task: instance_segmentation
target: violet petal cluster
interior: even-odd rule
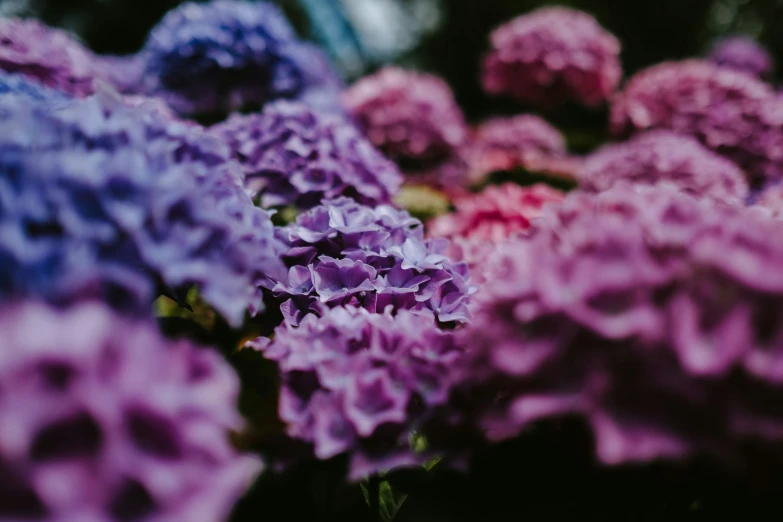
[[[96,72],[96,76],[109,84],[119,92],[126,94],[134,94],[141,91],[142,80],[146,64],[142,54],[125,56],[99,55],[94,56],[94,65]]]
[[[744,442],[757,441],[764,448],[780,447],[783,422],[780,411],[768,406],[781,400],[783,372],[783,227],[763,212],[696,199],[667,187],[620,185],[600,194],[573,193],[529,236],[504,245],[491,260],[487,282],[477,294],[474,320],[462,341],[471,348],[463,369],[464,386],[472,396],[492,397],[480,411],[479,421],[489,439],[503,439],[540,420],[567,415],[580,415],[593,430],[598,459],[608,465],[682,458],[707,453],[729,458],[738,456]]]
[[[470,171],[470,179],[474,182],[480,181],[492,172],[508,170],[518,167],[537,166],[548,159],[566,156],[566,144],[563,135],[541,117],[529,114],[503,118],[494,118],[484,122],[478,126],[472,136],[469,155]]]
[[[484,59],[482,78],[484,89],[488,94],[509,96],[526,103],[553,106],[572,100],[587,106],[594,106],[604,103],[616,89],[622,77],[622,70],[619,58],[621,47],[617,39],[599,25],[595,18],[584,12],[562,7],[547,7],[519,17],[497,28],[491,35],[491,50]]]
[[[441,239],[424,239],[422,223],[405,212],[388,205],[368,207],[347,198],[336,198],[299,215],[296,222],[277,230],[279,239],[286,243],[288,250],[282,257],[289,269],[288,277],[265,285],[282,301],[281,309],[286,320],[293,325],[299,324],[304,316],[311,313],[321,313],[326,308],[349,305],[380,312],[391,306],[394,311],[407,309],[436,319],[441,323],[463,323],[469,320],[468,303],[474,288],[470,286],[466,263],[454,263],[445,254],[449,241]]]
[[[45,102],[54,102],[55,100],[66,101],[71,98],[64,93],[47,87],[21,74],[11,74],[0,71],[0,98],[8,96],[22,96],[33,100]]]
[[[0,471],[2,482],[0,520],[103,520],[108,521],[223,520],[261,466],[255,458],[238,455],[229,442],[229,431],[243,425],[236,408],[239,383],[234,373],[216,352],[182,342],[170,343],[161,338],[154,324],[128,322],[97,303],[84,304],[66,311],[57,311],[37,303],[17,302],[0,309],[0,329],[3,333],[0,361]]]
[[[755,196],[755,201],[752,202],[753,206],[759,207],[765,209],[773,217],[779,219],[783,218],[783,184],[778,184],[766,188]]]
[[[655,129],[667,129],[681,134],[694,136],[710,149],[729,158],[745,170],[752,185],[783,179],[783,98],[777,96],[769,85],[749,75],[702,61],[690,61],[662,63],[640,72],[630,79],[623,92],[614,100],[611,110],[611,129],[616,136],[624,137],[640,131]]]
[[[145,93],[163,96],[170,105],[183,114],[207,113],[223,114],[242,109],[252,108],[278,98],[301,99],[331,108],[339,106],[340,79],[321,50],[298,40],[293,29],[279,8],[267,1],[254,3],[229,0],[216,0],[205,4],[188,2],[169,12],[152,31],[141,54],[146,64],[142,87]]]
[[[239,166],[228,159],[228,147],[218,140],[205,136],[202,128],[170,121],[153,106],[132,106],[106,92],[56,109],[17,101],[1,108],[0,128],[0,298],[4,300],[21,295],[33,295],[61,305],[85,298],[99,298],[128,313],[150,314],[152,301],[162,292],[177,298],[196,285],[203,298],[234,324],[241,322],[248,307],[252,313],[262,308],[262,296],[256,282],[283,269],[269,214],[254,206],[241,185]]]
[[[324,199],[346,196],[368,205],[388,204],[399,189],[403,178],[396,166],[375,149],[355,127],[343,117],[321,113],[299,102],[279,101],[267,105],[262,114],[234,115],[226,121],[212,128],[212,133],[226,141],[245,172],[245,185],[254,197],[259,195],[262,207],[293,205],[305,209],[318,205]]]
[[[563,193],[546,185],[539,184],[528,187],[521,187],[511,182],[501,185],[490,185],[480,193],[458,199],[454,202],[456,212],[435,218],[428,223],[427,230],[429,237],[443,237],[451,241],[447,254],[454,259],[464,260],[468,265],[474,278],[480,277],[482,268],[488,257],[497,245],[519,234],[528,232],[534,219],[540,217],[545,206],[560,203],[564,197]]]
[[[579,174],[579,181],[581,190],[597,192],[607,190],[621,181],[644,185],[670,184],[698,198],[707,198],[732,204],[743,205],[748,195],[748,185],[742,170],[733,163],[703,146],[693,137],[680,135],[667,131],[653,131],[633,138],[628,142],[608,145],[587,157]]]
[[[0,18],[0,70],[24,75],[48,87],[53,88],[73,96],[82,97],[93,93],[94,66],[91,53],[64,31],[48,27],[36,20],[30,19]]]
[[[261,338],[249,344],[261,349],[266,357],[278,363],[281,376],[279,416],[287,424],[287,433],[291,438],[311,444],[316,458],[327,459],[343,454],[350,454],[350,478],[355,481],[377,472],[421,463],[422,456],[414,453],[409,443],[412,432],[421,426],[433,409],[444,404],[448,397],[449,376],[462,353],[452,333],[439,330],[431,321],[408,311],[401,311],[394,316],[388,313],[373,314],[362,308],[338,307],[328,311],[321,317],[307,316],[297,328],[287,324],[278,328],[273,341]]]
[[[773,60],[768,51],[753,39],[746,37],[739,36],[722,39],[715,44],[710,53],[709,60],[719,66],[729,68],[761,78],[768,76],[773,70]]]
[[[387,67],[374,74],[361,79],[349,88],[344,95],[344,103],[372,143],[399,165],[406,174],[414,175],[419,171],[431,170],[442,164],[452,162],[462,146],[466,144],[469,132],[466,122],[449,86],[441,79],[435,76],[394,67]]]

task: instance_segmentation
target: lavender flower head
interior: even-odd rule
[[[177,298],[196,285],[204,299],[234,324],[240,323],[248,307],[252,313],[263,306],[256,282],[283,268],[278,258],[278,246],[268,214],[254,205],[241,186],[239,166],[228,160],[228,148],[216,139],[205,137],[202,129],[168,120],[153,106],[131,106],[118,97],[103,93],[56,110],[19,101],[1,107],[6,116],[0,122],[0,299],[31,295],[62,305],[85,298],[99,298],[129,313],[149,314],[152,302],[161,291]]]
[[[407,309],[436,319],[441,323],[463,323],[469,321],[468,304],[474,289],[470,286],[467,265],[453,262],[445,254],[449,241],[441,239],[424,239],[422,223],[405,212],[388,205],[368,207],[347,198],[336,198],[299,215],[295,223],[278,230],[278,237],[288,245],[288,251],[282,257],[289,269],[288,277],[267,285],[283,303],[281,309],[286,320],[293,325],[299,324],[304,316],[311,313],[321,313],[326,308],[349,305],[380,312],[391,306],[394,311]]]
[[[779,411],[768,407],[783,398],[780,383],[783,378],[783,228],[764,213],[697,199],[668,187],[638,187],[622,184],[600,194],[573,193],[529,236],[504,245],[489,263],[487,282],[476,296],[475,318],[462,341],[472,348],[463,368],[464,388],[472,397],[494,397],[479,410],[478,420],[489,439],[503,439],[540,420],[567,415],[581,416],[593,431],[598,459],[608,465],[686,458],[706,452],[729,458],[737,456],[744,442],[755,441],[768,448],[780,448],[783,420]]]
[[[204,4],[188,2],[169,12],[151,32],[142,53],[146,64],[142,87],[146,92],[163,96],[172,107],[184,114],[204,113],[221,114],[257,106],[278,98],[305,99],[332,107],[339,106],[339,92],[341,81],[322,52],[314,46],[298,41],[292,28],[280,10],[269,2],[252,3],[227,0],[217,0]]]
[[[596,106],[606,101],[616,89],[623,75],[619,58],[621,46],[618,40],[599,25],[595,18],[584,12],[562,7],[547,7],[519,17],[497,28],[491,35],[491,50],[484,60],[482,79],[485,91],[492,95],[506,95],[527,103],[552,106],[572,100],[588,106]]]
[[[579,175],[580,189],[599,193],[622,181],[645,185],[671,184],[695,197],[717,200],[732,204],[743,205],[748,195],[748,185],[743,173],[736,165],[706,148],[692,137],[679,135],[666,131],[653,131],[633,138],[629,142],[605,146],[587,158]]]
[[[717,42],[711,51],[709,59],[716,65],[729,68],[761,78],[768,76],[773,70],[773,59],[767,50],[751,38],[738,36],[724,39]]]
[[[47,87],[23,75],[17,74],[11,74],[0,71],[0,98],[10,96],[21,96],[38,101],[54,102],[56,99],[65,102],[71,98],[64,93]]]
[[[366,205],[388,204],[399,189],[402,178],[396,166],[380,154],[354,126],[339,116],[320,113],[299,102],[278,101],[267,105],[262,114],[234,115],[225,122],[212,128],[212,132],[230,145],[234,157],[242,164],[245,175],[245,185],[253,195],[260,195],[262,207],[292,205],[306,209],[317,205],[324,199],[347,195]]]
[[[375,74],[361,79],[348,89],[344,96],[344,102],[372,143],[398,164],[407,172],[425,169],[449,161],[466,142],[468,135],[468,127],[448,85],[438,77],[394,67],[386,67]]]
[[[452,333],[440,331],[430,320],[407,311],[401,311],[394,316],[388,313],[374,314],[362,308],[340,307],[329,310],[321,317],[307,316],[298,327],[286,325],[277,328],[273,343],[263,337],[249,344],[263,350],[265,357],[278,362],[282,383],[279,402],[279,416],[287,425],[287,433],[291,438],[312,444],[315,456],[320,459],[329,459],[341,454],[350,454],[350,479],[359,480],[378,471],[421,463],[422,456],[414,453],[408,442],[412,432],[423,424],[432,410],[447,401],[450,371],[462,354]]]
[[[541,117],[529,113],[505,118],[493,118],[484,122],[477,127],[473,135],[470,150],[470,177],[473,182],[478,182],[494,171],[509,170],[517,167],[536,166],[550,158],[566,157],[566,144],[563,135]]]
[[[84,304],[67,311],[57,311],[33,302],[18,302],[0,310],[0,329],[4,333],[0,358],[0,432],[0,475],[4,487],[0,493],[0,520],[222,520],[261,466],[257,459],[238,455],[228,442],[229,430],[241,428],[241,418],[236,410],[238,380],[229,366],[214,351],[196,348],[185,342],[170,343],[161,338],[154,324],[127,322],[97,303]]]
[[[73,96],[82,97],[92,93],[94,73],[91,53],[64,31],[48,27],[37,21],[30,19],[0,18],[0,70],[24,75],[48,87],[56,89]]]
[[[746,171],[753,186],[783,178],[783,105],[783,99],[775,95],[770,86],[758,79],[740,72],[703,61],[690,60],[659,64],[636,74],[627,84],[623,93],[617,96],[611,107],[611,129],[616,136],[625,137],[637,132],[652,129],[668,129],[684,135],[692,135],[709,148],[733,161]]]

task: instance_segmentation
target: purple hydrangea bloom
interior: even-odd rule
[[[141,85],[144,72],[146,65],[142,55],[119,56],[108,55],[104,56],[98,55],[93,58],[97,77],[108,83],[120,93],[129,94],[135,94],[142,90]]]
[[[669,184],[698,198],[708,198],[734,204],[743,205],[748,195],[748,185],[743,173],[736,165],[706,148],[692,137],[679,135],[666,131],[653,131],[636,137],[625,143],[609,145],[588,156],[579,174],[580,186],[582,190],[597,192],[606,190],[622,181],[646,185]]]
[[[722,67],[726,67],[758,77],[763,78],[769,75],[773,68],[773,59],[767,50],[751,38],[739,36],[723,39],[717,42],[712,49],[709,58],[714,63]]]
[[[352,305],[380,312],[390,305],[394,310],[409,309],[417,313],[433,316],[441,323],[467,322],[469,297],[473,292],[465,263],[454,263],[444,255],[449,241],[440,239],[423,239],[423,225],[407,213],[386,205],[374,207],[365,206],[347,198],[336,198],[299,215],[296,222],[277,230],[278,236],[289,248],[282,258],[289,268],[288,277],[265,284],[283,302],[281,309],[287,321],[296,326],[306,314],[321,313],[324,309],[344,305]]]
[[[592,427],[598,458],[607,465],[681,458],[706,453],[735,457],[745,441],[767,442],[780,447],[783,421],[779,411],[768,407],[780,401],[783,371],[783,227],[767,215],[740,207],[699,200],[667,187],[642,187],[622,184],[599,194],[573,193],[543,221],[531,236],[504,245],[489,263],[487,281],[477,294],[474,318],[462,341],[470,348],[462,376],[470,397],[493,397],[479,411],[479,422],[490,439],[510,438],[532,423],[565,415],[579,415]]]
[[[64,31],[48,27],[37,21],[30,19],[0,18],[0,70],[24,75],[52,88],[59,90],[73,96],[82,97],[93,93],[94,66],[90,52]]]
[[[300,208],[309,208],[318,204],[324,199],[347,196],[367,205],[388,204],[399,189],[402,179],[397,167],[378,152],[353,125],[340,116],[323,114],[299,102],[278,101],[266,106],[262,114],[234,115],[225,122],[212,128],[213,133],[229,144],[235,157],[243,166],[245,173],[245,185],[253,195],[260,195],[262,207],[294,205]]]
[[[229,442],[229,431],[242,425],[236,406],[239,384],[232,370],[217,353],[182,342],[170,343],[161,338],[154,324],[127,322],[97,303],[84,304],[67,311],[55,311],[39,304],[18,302],[0,310],[0,329],[3,333],[3,345],[0,351],[0,390],[0,464],[0,520],[223,520],[261,466],[257,459],[237,454]]]
[[[169,12],[151,32],[142,54],[146,64],[142,88],[148,93],[163,96],[171,106],[183,114],[204,113],[223,114],[260,105],[277,98],[300,99],[330,108],[338,107],[341,81],[325,56],[318,48],[297,40],[295,33],[283,14],[276,6],[268,2],[251,3],[227,0],[217,0],[204,4],[188,2]]]
[[[278,363],[282,381],[279,404],[279,416],[287,425],[289,437],[312,444],[315,457],[325,460],[346,452],[351,457],[350,479],[358,480],[379,471],[420,463],[422,456],[414,453],[409,443],[410,434],[425,422],[430,412],[447,401],[450,372],[462,353],[455,342],[453,333],[440,331],[430,320],[407,311],[402,311],[393,316],[389,313],[373,314],[362,308],[338,307],[328,311],[321,317],[310,315],[297,327],[283,325],[276,330],[273,343],[263,337],[248,344],[263,350],[265,356]]]
[[[0,71],[0,97],[9,96],[21,96],[40,101],[52,102],[56,100],[65,101],[71,99],[66,94],[60,91],[49,88],[25,76],[18,74],[10,74]]]
[[[403,170],[413,176],[422,171],[435,172],[438,166],[454,162],[460,148],[467,143],[469,129],[449,87],[443,80],[435,76],[406,70],[396,67],[386,67],[375,74],[361,79],[348,89],[344,96],[344,103],[372,143],[401,166]]]
[[[783,179],[783,98],[777,96],[769,85],[749,75],[702,61],[690,60],[659,64],[637,74],[629,80],[623,93],[614,100],[611,110],[611,125],[613,133],[620,138],[648,129],[668,129],[681,134],[694,136],[709,148],[729,158],[746,171],[752,185]]]
[[[482,79],[485,92],[494,95],[507,95],[527,103],[553,106],[572,99],[590,107],[606,102],[618,86],[622,76],[622,70],[619,58],[621,47],[618,40],[599,25],[595,18],[584,12],[562,7],[547,7],[519,17],[497,28],[491,35],[491,50],[484,60]]]
[[[235,325],[240,322],[249,306],[251,313],[263,306],[256,282],[282,269],[272,224],[266,211],[256,208],[241,186],[239,166],[228,160],[229,149],[220,141],[206,136],[200,127],[170,121],[153,106],[132,106],[104,92],[56,110],[19,102],[2,108],[6,117],[0,119],[0,299],[21,295],[39,296],[60,304],[88,297],[100,297],[120,309],[138,313],[149,313],[152,300],[162,291],[177,298],[195,284],[206,300]]]

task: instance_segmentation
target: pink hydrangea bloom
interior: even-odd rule
[[[470,179],[474,182],[480,181],[490,173],[496,171],[509,170],[516,167],[539,166],[548,159],[566,156],[566,145],[563,135],[543,119],[535,115],[527,114],[504,118],[493,118],[478,126],[472,136],[468,154],[470,169]]]
[[[777,96],[769,85],[752,76],[704,61],[689,60],[681,62],[669,62],[654,66],[637,74],[628,82],[623,93],[617,96],[611,107],[611,129],[615,136],[624,137],[640,131],[652,129],[667,129],[682,134],[694,136],[709,148],[729,158],[745,170],[752,184],[759,184],[783,178],[783,98]]]
[[[455,158],[468,138],[468,128],[463,115],[448,85],[438,77],[394,67],[387,67],[373,75],[360,79],[344,93],[344,104],[373,144],[401,166],[404,172],[413,175],[424,172],[431,174],[444,164],[450,166],[441,174],[450,179],[460,177],[459,167],[452,169],[451,164],[460,164]]]
[[[512,183],[507,183],[499,186],[490,185],[480,193],[461,198],[455,201],[456,212],[435,218],[428,223],[428,236],[433,237],[445,237],[452,241],[447,253],[453,258],[467,262],[474,277],[480,277],[481,272],[480,268],[496,245],[520,233],[527,232],[531,226],[531,221],[540,216],[544,207],[548,204],[556,204],[563,200],[563,193],[546,185],[536,185],[529,187],[521,187]]]
[[[492,95],[507,95],[527,103],[549,105],[556,105],[572,99],[587,106],[597,106],[607,100],[617,87],[623,75],[619,58],[621,46],[618,40],[599,25],[595,18],[584,12],[562,7],[547,7],[519,17],[497,28],[491,35],[491,50],[484,60],[482,79],[485,91]]]
[[[71,95],[81,97],[89,95],[94,91],[93,82],[95,71],[92,54],[66,32],[46,26],[38,21],[30,19],[0,18],[0,69],[23,74],[40,82],[45,85],[59,90]]]
[[[489,262],[489,278],[476,295],[475,319],[462,340],[469,348],[462,383],[469,397],[489,397],[476,411],[482,432],[493,441],[513,436],[539,420],[578,415],[593,429],[598,459],[607,465],[685,458],[706,453],[727,457],[741,456],[744,442],[757,441],[760,449],[779,450],[783,441],[783,415],[768,406],[781,400],[783,364],[783,227],[763,212],[698,199],[666,187],[644,187],[622,184],[599,194],[573,193],[544,217],[532,234],[502,245]]]
[[[668,131],[653,131],[638,136],[625,143],[607,145],[587,158],[579,174],[579,183],[582,190],[597,192],[609,189],[617,183],[623,181],[646,185],[672,184],[681,190],[699,198],[709,198],[743,206],[748,194],[748,184],[741,169],[730,161],[709,150],[692,137],[679,135]]]

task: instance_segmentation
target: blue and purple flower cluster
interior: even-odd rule
[[[503,24],[491,36],[481,79],[487,92],[550,111],[576,100],[587,112],[608,104],[612,142],[582,156],[568,149],[574,139],[534,113],[499,114],[469,125],[447,82],[431,74],[388,66],[346,88],[322,51],[299,39],[280,9],[268,2],[219,1],[184,4],[165,15],[136,56],[97,56],[66,33],[29,20],[0,19],[0,520],[224,521],[262,463],[242,451],[262,453],[277,470],[342,463],[339,480],[375,484],[386,472],[419,465],[440,450],[444,466],[554,419],[576,418],[589,428],[597,463],[601,468],[703,457],[730,463],[783,450],[783,417],[775,406],[783,391],[783,98],[769,82],[771,58],[749,40],[724,40],[705,58],[659,64],[630,77],[621,92],[620,42],[590,15],[565,8],[544,8]],[[400,205],[409,194],[438,200],[440,217],[424,222]],[[575,182],[571,195],[532,180],[532,174]],[[295,458],[269,448],[303,449]],[[197,348],[185,335],[214,346]]]

